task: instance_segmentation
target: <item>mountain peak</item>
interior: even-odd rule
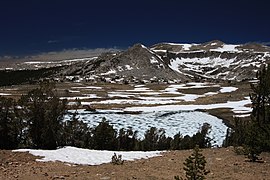
[[[115,54],[106,54],[84,64],[82,68],[78,68],[78,66],[71,68],[70,72],[76,72],[76,74],[84,76],[90,76],[94,75],[101,79],[108,78],[122,80],[126,81],[127,80],[133,79],[133,82],[138,81],[151,81],[154,79],[158,82],[176,82],[190,80],[210,79],[225,80],[242,80],[254,78],[258,69],[260,68],[261,64],[265,64],[270,62],[270,49],[269,47],[256,44],[248,44],[240,45],[226,44],[218,39],[201,44],[187,44],[165,43],[156,44],[149,48],[140,43],[134,45],[125,51]]]
[[[137,43],[135,44],[130,48],[148,48],[146,46],[140,43]]]
[[[214,40],[210,41],[202,44],[205,45],[217,46],[221,46],[225,44],[225,43],[219,40]]]

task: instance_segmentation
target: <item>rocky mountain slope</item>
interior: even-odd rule
[[[160,56],[161,56],[171,69],[175,70],[181,74],[184,74],[193,78],[206,78],[211,79],[234,80],[239,80],[250,79],[254,78],[257,71],[261,65],[267,63],[270,59],[270,49],[269,47],[257,44],[232,45],[226,44],[220,41],[212,41],[207,43],[201,44],[179,44],[165,43],[154,45],[150,49]]]
[[[121,82],[125,81],[146,82],[174,82],[205,79],[212,80],[235,80],[239,81],[247,79],[253,79],[261,65],[270,62],[270,47],[257,44],[252,44],[234,45],[226,44],[220,41],[213,41],[202,44],[188,44],[160,43],[148,48],[141,44],[136,44],[132,47],[124,51],[117,53],[106,53],[92,60],[79,62],[73,65],[61,72],[62,75],[78,77],[88,80],[98,81],[96,80]]]
[[[165,81],[172,80],[170,81],[185,80],[189,80],[189,78],[182,74],[180,74],[176,71],[170,68],[169,64],[165,63],[163,59],[157,54],[141,44],[135,44],[134,46],[125,51],[116,54],[108,53],[104,54],[100,56],[94,60],[76,64],[70,68],[66,69],[64,74],[75,75],[84,77],[88,79],[101,79],[110,81],[112,79],[118,81],[146,81],[144,82],[153,81]]]
[[[216,40],[200,44],[190,44],[160,43],[147,48],[141,44],[136,44],[132,47],[124,51],[106,51],[96,57],[84,57],[74,59],[66,57],[62,60],[47,59],[43,61],[28,61],[16,64],[16,66],[5,67],[6,70],[29,69],[35,69],[55,67],[66,67],[53,77],[71,80],[82,81],[92,81],[96,82],[101,81],[121,83],[130,83],[128,82],[143,83],[151,82],[168,83],[181,82],[199,80],[232,80],[241,81],[247,79],[253,79],[262,64],[267,64],[270,60],[270,47],[257,44],[249,44],[235,45],[227,44]]]

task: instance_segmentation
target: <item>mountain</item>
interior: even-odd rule
[[[106,80],[110,81],[112,79],[119,82],[120,81],[124,82],[125,81],[145,82],[166,81],[185,81],[190,79],[185,75],[181,74],[174,70],[169,67],[169,66],[158,54],[141,44],[135,44],[134,46],[125,51],[118,53],[106,53],[98,57],[94,60],[83,62],[78,63],[69,68],[65,70],[64,74],[67,74],[73,76],[82,76],[88,79],[93,79]]]
[[[251,79],[255,77],[256,73],[262,64],[268,63],[270,59],[270,48],[259,44],[250,44],[236,45],[226,44],[220,41],[213,41],[201,44],[183,44],[163,43],[152,46],[150,49],[162,58],[168,65],[172,69],[180,74],[184,74],[192,78],[199,79],[205,78],[207,79],[230,80],[236,80],[240,81],[246,79]]]
[[[233,80],[240,81],[255,78],[257,72],[262,64],[270,63],[270,47],[258,44],[244,44],[238,45],[226,44],[220,41],[216,40],[200,44],[187,44],[165,43],[159,43],[148,48],[141,44],[136,44],[132,47],[124,51],[116,53],[105,53],[92,60],[77,62],[60,73],[67,76],[82,77],[87,80],[101,81],[130,82],[174,82],[205,79],[210,80]]]
[[[27,70],[35,70],[45,68],[50,68],[59,67],[59,72],[53,76],[53,78],[66,80],[89,81],[99,82],[104,81],[119,83],[139,82],[144,83],[150,82],[169,83],[189,81],[200,80],[233,80],[240,81],[254,78],[261,65],[269,63],[270,57],[270,47],[258,44],[251,43],[238,45],[226,44],[217,40],[199,44],[190,44],[162,43],[156,44],[150,47],[146,47],[141,44],[136,44],[128,49],[123,51],[118,50],[110,51],[106,51],[93,58],[93,54],[84,52],[83,57],[76,54],[76,58],[71,58],[74,56],[61,56],[57,54],[57,59],[53,56],[46,56],[45,60],[34,58],[30,58],[21,62],[20,61],[12,63],[4,61],[4,65],[0,63],[0,70],[6,71]]]

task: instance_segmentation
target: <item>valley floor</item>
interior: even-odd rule
[[[31,180],[42,179],[109,179],[144,179],[148,180],[163,179],[174,179],[174,175],[178,175],[184,177],[183,164],[184,160],[191,154],[192,150],[174,151],[166,152],[162,154],[164,156],[132,161],[127,161],[122,165],[113,165],[109,163],[96,166],[70,165],[60,162],[39,162],[35,161],[36,157],[28,153],[5,151],[7,150],[0,150],[0,179],[27,179]],[[207,179],[221,179],[258,180],[269,179],[270,175],[270,154],[268,153],[262,154],[262,156],[264,163],[254,163],[246,162],[244,156],[234,154],[233,148],[214,148],[212,149],[207,149],[203,150],[203,154],[205,155],[207,163],[207,167],[211,172],[207,175]]]

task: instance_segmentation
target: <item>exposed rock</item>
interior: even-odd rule
[[[98,82],[107,82],[127,84],[132,83],[172,83],[190,81],[213,80],[217,81],[224,80],[233,80],[240,81],[255,78],[256,72],[260,69],[261,65],[269,63],[270,59],[270,47],[257,44],[232,45],[216,40],[205,43],[196,44],[159,43],[148,48],[141,44],[137,44],[123,52],[104,53],[95,58],[74,63],[65,68],[56,76],[60,76],[64,80],[79,82],[83,81]]]

